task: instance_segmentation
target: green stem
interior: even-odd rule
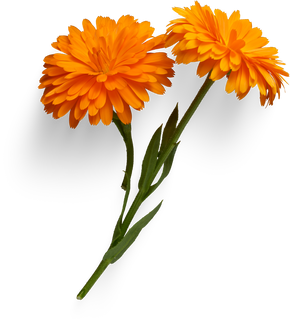
[[[131,128],[131,124],[126,125],[122,123],[115,112],[113,112],[113,121],[122,136],[126,146],[127,160],[126,164],[126,168],[124,178],[121,187],[126,191],[125,195],[122,209],[121,214],[115,227],[111,245],[110,245],[109,249],[115,245],[115,240],[119,235],[123,216],[127,203],[130,190],[130,185],[132,172],[133,168],[134,158],[134,149],[133,145]],[[102,260],[96,270],[84,286],[77,296],[79,300],[83,299],[97,280],[105,270],[110,263],[107,259],[106,261]]]
[[[197,108],[213,84],[215,82],[210,79],[210,77],[209,79],[211,71],[207,76],[207,78],[194,99],[176,128],[176,129],[169,141],[167,147],[158,159],[156,167],[154,172],[152,175],[152,183],[157,174],[177,142],[184,129],[195,112]]]
[[[208,78],[210,77],[210,73],[209,73],[204,83],[179,123],[169,141],[167,146],[163,152],[159,157],[154,171],[152,174],[150,181],[151,186],[159,171],[169,155],[175,146],[180,136],[199,105],[206,94],[214,83],[215,82]],[[133,203],[126,216],[122,225],[120,237],[124,236],[136,212],[144,200],[145,197],[148,197],[147,193],[141,192],[139,191]]]
[[[142,190],[139,190],[124,220],[122,224],[120,233],[118,241],[120,241],[124,236],[125,235],[130,224],[137,211],[144,200],[145,194]]]
[[[135,154],[134,150],[134,146],[132,136],[132,131],[131,124],[126,125],[122,123],[114,112],[114,117],[113,121],[123,138],[126,148],[126,168],[121,187],[125,191],[125,195],[123,199],[122,208],[120,214],[116,219],[112,233],[112,238],[110,248],[114,246],[119,242],[119,238],[121,231],[121,226],[124,214],[125,213],[129,198],[132,187],[132,179],[134,168]]]
[[[97,280],[105,270],[108,266],[110,263],[108,260],[104,261],[102,260],[95,272],[93,274],[82,289],[77,296],[77,299],[82,300],[86,295],[92,287]]]

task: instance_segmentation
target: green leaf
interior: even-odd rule
[[[141,174],[138,185],[139,190],[144,189],[145,191],[146,192],[151,184],[150,181],[151,176],[155,169],[158,154],[159,144],[160,144],[161,130],[162,126],[160,126],[155,132],[151,139],[147,149],[143,160]]]
[[[103,258],[103,262],[104,261],[108,260],[111,264],[117,261],[133,243],[134,242],[141,231],[151,220],[161,207],[162,201],[161,201],[158,206],[153,209],[150,213],[145,216],[130,228],[126,235],[124,237],[117,245],[110,249],[106,252]]]
[[[148,196],[152,194],[162,182],[168,175],[171,169],[176,151],[178,146],[180,142],[179,142],[175,144],[174,147],[165,161],[163,167],[162,173],[157,183],[156,183],[150,187],[144,199],[144,200],[148,198]]]
[[[171,114],[167,122],[163,132],[161,144],[160,148],[159,155],[164,151],[168,144],[170,140],[170,139],[173,135],[176,128],[177,123],[178,119],[178,103],[177,103],[175,108]]]
[[[172,143],[172,139],[175,134],[178,117],[178,103],[177,103],[167,122],[163,132],[162,139],[159,152],[158,153],[158,157],[156,167],[158,171],[163,165],[163,170],[161,176],[158,181],[158,182],[148,188],[144,200],[157,188],[168,175],[171,169],[174,157],[177,147],[179,143]],[[166,152],[167,157],[161,156]]]

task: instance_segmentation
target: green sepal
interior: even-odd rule
[[[158,151],[160,143],[162,124],[155,132],[151,139],[146,151],[142,164],[141,176],[140,177],[138,185],[139,190],[143,189],[146,192],[151,184],[150,181],[151,176],[155,169],[157,159],[158,155]]]
[[[127,233],[121,241],[115,246],[109,249],[105,254],[103,258],[103,262],[108,260],[111,264],[117,261],[126,251],[133,243],[134,242],[141,231],[151,220],[161,207],[162,201],[161,201],[157,207],[156,207],[149,213],[141,219],[129,229]]]

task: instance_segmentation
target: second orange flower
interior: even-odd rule
[[[201,77],[211,71],[210,78],[214,81],[219,80],[230,73],[226,87],[228,93],[235,91],[238,98],[243,99],[253,87],[258,86],[260,93],[260,101],[263,106],[266,102],[272,106],[276,95],[280,96],[280,88],[285,80],[283,76],[290,76],[280,65],[284,65],[277,57],[278,50],[273,47],[263,47],[268,44],[267,38],[263,37],[260,28],[253,28],[251,22],[246,19],[240,19],[240,15],[239,11],[234,11],[228,19],[227,14],[218,9],[213,12],[209,6],[201,7],[199,3],[195,0],[195,4],[189,8],[173,8],[181,17],[172,21],[167,30],[168,35],[165,46],[168,47],[175,44],[172,52],[176,57],[177,63],[182,63],[187,64],[191,62],[200,62],[196,73]]]

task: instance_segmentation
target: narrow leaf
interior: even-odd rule
[[[139,180],[138,187],[140,189],[144,189],[145,191],[149,188],[150,184],[150,178],[155,169],[158,153],[159,146],[160,142],[161,132],[162,125],[156,131],[152,137],[148,146],[143,160],[142,165],[141,175]]]
[[[171,114],[167,122],[163,132],[161,144],[160,148],[159,155],[164,151],[168,144],[170,139],[173,135],[176,128],[177,123],[178,119],[178,103],[177,103],[175,108]]]
[[[162,182],[168,175],[171,169],[176,151],[178,146],[180,142],[179,142],[175,144],[174,147],[169,155],[165,161],[163,167],[162,173],[157,183],[156,183],[150,187],[144,199],[144,200],[147,199],[150,194],[153,193]]]
[[[134,242],[141,231],[151,220],[161,207],[162,201],[161,201],[158,206],[153,209],[150,213],[145,216],[130,228],[129,230],[122,240],[114,247],[108,250],[105,254],[102,261],[109,260],[111,264],[112,263],[116,262]]]

